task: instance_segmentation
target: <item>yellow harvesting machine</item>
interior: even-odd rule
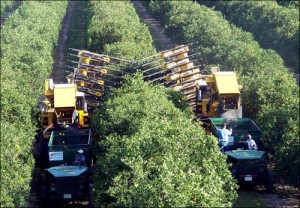
[[[43,102],[41,112],[41,121],[44,134],[46,133],[48,129],[53,129],[63,127],[70,125],[79,125],[76,127],[83,128],[89,128],[89,114],[87,110],[87,105],[85,101],[85,97],[83,92],[77,91],[77,85],[73,83],[65,84],[54,84],[52,79],[46,79],[45,82],[45,92],[44,90],[45,99]]]
[[[222,73],[218,67],[213,67],[211,75],[205,75],[202,79],[197,82],[198,86],[197,101],[197,115],[200,116],[206,115],[210,117],[229,118],[242,118],[242,111],[240,93],[241,86],[238,85],[236,73],[232,71],[222,71]]]

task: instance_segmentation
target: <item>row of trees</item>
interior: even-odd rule
[[[144,24],[141,24],[138,16],[135,11],[135,10],[130,1],[107,2],[103,1],[92,1],[91,15],[88,28],[88,48],[94,52],[107,54],[129,60],[134,60],[152,54],[156,53],[153,44],[152,38],[147,28]]]
[[[156,207],[161,206],[230,206],[236,195],[236,185],[232,178],[225,161],[217,146],[215,138],[206,136],[203,130],[191,121],[191,112],[187,111],[187,106],[181,94],[168,89],[147,84],[143,80],[142,74],[138,74],[133,77],[128,77],[121,88],[114,90],[107,95],[97,110],[93,111],[92,124],[92,129],[100,135],[98,158],[95,174],[95,196],[96,206],[135,206],[139,207],[150,206]],[[132,60],[140,58],[155,53],[151,36],[147,28],[140,21],[131,3],[127,2],[98,1],[92,3],[92,16],[89,26],[90,50]]]
[[[1,202],[0,200],[1,207],[25,207],[30,188],[31,175],[34,167],[34,160],[32,154],[32,144],[34,140],[37,128],[37,104],[43,92],[44,80],[49,77],[52,67],[52,51],[57,41],[60,27],[60,23],[66,11],[67,2],[56,2],[46,1],[42,2],[26,1],[7,19],[1,30],[1,141]]]
[[[247,31],[252,33],[256,39],[263,48],[270,48],[278,52],[285,62],[286,66],[296,68],[298,71],[299,67],[299,8],[294,8],[279,6],[276,1],[262,1],[258,2],[250,1],[197,1],[200,3],[212,7],[216,10],[221,12],[231,22]]]
[[[286,7],[299,9],[300,7],[300,2],[297,0],[276,0],[278,4]]]
[[[257,121],[263,132],[262,140],[267,150],[274,154],[277,164],[277,173],[294,186],[299,186],[299,156],[299,134],[299,89],[293,76],[284,65],[282,59],[275,51],[262,49],[254,39],[251,33],[245,32],[230,23],[222,17],[219,13],[212,10],[195,2],[189,1],[147,1],[148,8],[153,15],[160,19],[170,37],[179,42],[187,43],[198,41],[200,45],[198,49],[204,59],[210,64],[218,64],[222,70],[235,70],[239,75],[240,81],[243,86],[242,92],[244,115],[252,118]]]
[[[5,1],[1,1],[0,8],[0,14],[3,15],[4,13],[5,12],[11,8],[13,4],[13,0],[9,0]]]

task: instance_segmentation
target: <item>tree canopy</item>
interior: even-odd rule
[[[99,144],[102,148],[96,167],[95,186],[95,199],[97,206],[154,207],[168,206],[173,207],[185,207],[189,206],[210,207],[230,206],[235,198],[237,185],[232,177],[225,160],[225,155],[221,154],[217,144],[217,140],[212,136],[207,136],[202,128],[191,121],[191,113],[189,116],[173,104],[172,94],[164,88],[152,85],[144,82],[140,74],[127,78],[122,87],[111,92],[93,114],[92,124],[93,130],[101,135]]]

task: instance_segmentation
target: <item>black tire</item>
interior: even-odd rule
[[[273,193],[273,176],[272,171],[268,169],[267,172],[267,180],[265,185],[266,187],[266,191],[270,193]]]
[[[48,168],[49,166],[49,162],[48,147],[48,141],[50,140],[42,138],[40,144],[40,149],[41,153],[40,158],[41,156],[40,161],[40,167],[43,168]]]
[[[49,202],[48,195],[47,187],[46,186],[42,186],[41,188],[40,197],[40,207],[48,207],[49,203],[47,202]]]
[[[88,195],[89,193],[88,198],[88,207],[90,208],[94,208],[93,195],[93,184],[89,184],[89,191]]]

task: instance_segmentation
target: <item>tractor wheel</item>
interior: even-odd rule
[[[49,164],[48,146],[48,140],[43,138],[42,139],[40,145],[41,154],[40,158],[41,156],[40,160],[41,166],[43,168],[48,168]]]
[[[93,184],[89,184],[89,188],[88,199],[88,206],[89,208],[93,208],[94,207],[93,198]]]
[[[267,180],[265,185],[266,187],[267,192],[272,193],[273,191],[273,176],[272,171],[268,169],[267,174]]]
[[[40,203],[41,207],[48,207],[49,203],[48,205],[49,202],[48,197],[48,193],[47,188],[46,186],[42,186],[41,188],[40,197],[41,201]]]

